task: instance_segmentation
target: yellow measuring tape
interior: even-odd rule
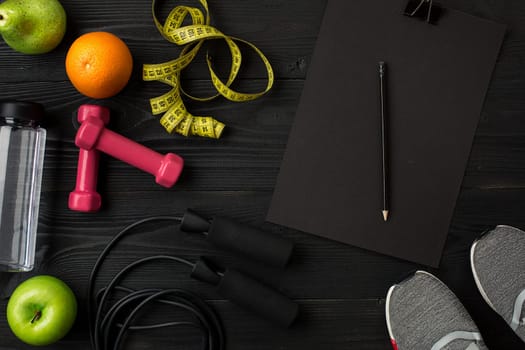
[[[155,13],[156,5],[152,0],[152,14],[156,27],[166,40],[183,47],[179,57],[167,62],[156,64],[144,64],[143,69],[143,81],[159,81],[171,87],[170,91],[160,96],[150,99],[151,110],[154,115],[164,113],[160,120],[161,125],[170,133],[174,131],[185,136],[192,135],[214,138],[219,138],[226,125],[208,116],[194,116],[186,110],[182,98],[182,94],[196,101],[208,101],[222,95],[229,100],[239,102],[253,100],[263,95],[271,89],[274,79],[273,71],[269,61],[259,49],[249,42],[244,40],[226,35],[210,25],[210,16],[206,0],[198,0],[205,11],[205,16],[199,8],[184,6],[177,6],[171,11],[163,26],[158,20]],[[230,49],[232,60],[229,76],[226,82],[222,81],[213,70],[210,56],[206,53],[206,59],[212,83],[218,92],[214,95],[206,97],[196,97],[187,93],[182,89],[180,79],[181,71],[190,64],[205,41],[210,39],[224,39]],[[241,42],[252,48],[259,56],[266,67],[268,78],[267,85],[263,92],[253,93],[243,93],[235,91],[230,88],[238,73],[242,62],[241,51],[235,42]],[[181,26],[188,15],[191,16],[192,25]]]

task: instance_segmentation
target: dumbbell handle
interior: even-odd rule
[[[100,155],[98,151],[88,151],[80,148],[78,162],[77,175],[76,190],[83,192],[89,192],[97,188],[98,166]]]
[[[104,129],[96,146],[97,149],[135,167],[153,175],[155,175],[159,168],[164,156],[119,134],[108,129]]]
[[[101,205],[101,197],[97,190],[97,180],[100,154],[96,149],[90,150],[80,149],[78,159],[76,186],[74,190],[69,194],[68,206],[71,210],[83,212],[93,212],[98,211]],[[79,123],[83,123],[87,118],[94,118],[99,120],[106,124],[109,122],[109,110],[103,106],[85,104],[79,107],[77,115],[77,119]]]
[[[71,210],[83,212],[95,212],[99,210],[101,206],[101,195],[96,191],[98,174],[99,152],[95,150],[89,150],[80,149],[78,157],[77,176],[75,189],[69,194],[68,206]]]

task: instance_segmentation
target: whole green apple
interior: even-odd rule
[[[57,341],[66,335],[72,326],[75,320],[77,312],[77,302],[74,294],[70,288],[62,281],[54,277],[46,275],[40,275],[29,279],[20,284],[14,291],[9,300],[7,307],[7,320],[10,327],[13,332],[19,339],[28,344],[33,345],[48,345]]]
[[[61,41],[65,33],[66,27],[66,14],[62,6],[58,0],[6,0],[0,4],[0,33],[7,44],[12,48],[17,51],[28,54],[40,54],[48,52],[54,49]]]

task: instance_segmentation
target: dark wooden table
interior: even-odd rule
[[[179,215],[189,206],[208,215],[226,215],[294,240],[297,247],[293,263],[284,273],[258,269],[251,270],[268,283],[278,285],[301,305],[301,317],[289,331],[276,328],[218,297],[210,287],[190,279],[184,269],[163,263],[145,267],[124,282],[131,287],[180,287],[194,291],[206,298],[218,311],[225,325],[228,349],[390,349],[384,318],[385,295],[389,286],[419,266],[264,222],[283,153],[309,65],[326,0],[209,0],[214,24],[225,33],[250,40],[266,53],[276,72],[275,86],[269,94],[256,101],[239,104],[220,99],[209,103],[188,103],[189,110],[198,115],[212,115],[227,124],[227,130],[220,141],[167,134],[150,113],[148,99],[168,91],[164,85],[141,81],[141,65],[169,60],[177,56],[178,49],[162,39],[153,25],[149,0],[107,1],[62,0],[69,22],[67,35],[58,49],[49,54],[33,57],[15,53],[4,44],[0,45],[0,98],[31,100],[44,104],[48,113],[48,135],[38,237],[38,264],[33,274],[53,274],[66,281],[78,296],[80,308],[76,324],[66,338],[48,349],[89,349],[85,291],[88,274],[104,244],[120,229],[138,219],[156,215]],[[508,25],[508,32],[485,103],[440,268],[434,271],[462,300],[478,324],[490,348],[496,350],[524,347],[501,320],[483,302],[475,286],[469,269],[468,252],[471,242],[485,229],[497,224],[507,224],[525,228],[525,70],[525,3],[521,0],[446,0],[446,5]],[[162,153],[175,152],[185,157],[187,167],[179,183],[169,190],[156,185],[152,177],[114,159],[102,159],[99,189],[103,196],[104,208],[97,214],[74,213],[67,208],[67,196],[74,186],[78,151],[73,142],[75,131],[71,120],[80,104],[93,102],[108,106],[112,112],[112,129]],[[68,47],[77,36],[90,31],[110,31],[121,37],[130,47],[135,63],[132,79],[126,89],[115,98],[93,101],[77,93],[65,76],[64,61]],[[199,237],[187,235],[168,225],[149,225],[142,230],[149,233],[130,237],[113,253],[100,278],[100,286],[127,263],[145,255],[165,253],[193,258],[203,255],[215,256],[231,265],[241,265],[234,257],[212,248]],[[125,349],[199,349],[194,332],[158,330],[127,336]],[[11,334],[5,321],[5,306],[11,289],[31,274],[2,274],[1,278],[3,299],[0,308],[0,349],[29,349]],[[248,51],[238,87],[254,92],[264,86],[265,74],[256,56]],[[184,75],[184,86],[197,94],[211,92],[207,70],[201,56]],[[209,45],[217,66],[227,67],[229,58],[222,42]],[[178,1],[167,1],[160,4],[163,15]]]

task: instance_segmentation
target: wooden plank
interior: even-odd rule
[[[5,45],[0,45],[0,60],[2,64],[2,74],[0,80],[6,82],[31,81],[54,81],[66,79],[63,63],[65,52],[77,36],[86,32],[102,30],[113,32],[127,42],[135,59],[135,69],[133,79],[140,80],[141,65],[145,63],[156,63],[174,58],[179,50],[162,38],[154,26],[151,18],[149,1],[127,0],[125,12],[120,2],[108,2],[100,0],[87,2],[70,0],[63,2],[68,14],[69,24],[68,31],[64,40],[57,50],[47,55],[29,56],[16,53]],[[304,1],[297,0],[283,1],[268,0],[255,3],[247,1],[243,2],[230,0],[221,2],[209,1],[215,25],[225,33],[253,41],[269,58],[273,65],[278,78],[304,78],[313,50],[326,0]],[[487,18],[512,25],[512,30],[504,49],[500,64],[511,64],[497,69],[498,76],[516,76],[515,65],[520,63],[515,58],[523,53],[524,47],[519,42],[525,35],[525,31],[518,25],[525,21],[523,5],[516,1],[512,7],[494,3],[489,7],[473,0],[465,1],[448,0],[445,4]],[[249,69],[243,72],[243,76],[248,78],[264,78],[264,72],[256,57],[248,51],[246,56],[249,63]],[[195,79],[201,79],[209,77],[202,56],[187,75]],[[229,67],[228,52],[220,45],[213,45],[218,54],[213,61],[220,67]],[[197,6],[197,2],[180,2],[165,2],[160,12],[165,16],[171,6],[181,3]]]
[[[300,321],[289,330],[280,329],[254,317],[227,302],[221,301],[215,301],[211,303],[217,310],[224,323],[227,339],[227,349],[235,350],[248,349],[260,350],[267,349],[326,349],[347,348],[367,350],[389,349],[390,345],[387,340],[383,314],[383,305],[375,300],[357,300],[353,301],[339,300],[329,301],[308,300],[301,302],[303,313]],[[188,349],[202,349],[199,339],[194,333],[172,331],[168,337],[165,329],[160,331],[144,332],[136,335],[130,334],[125,348],[130,350],[149,348],[155,345],[163,349],[179,348]],[[89,349],[87,336],[85,318],[81,318],[72,331],[63,341],[53,346],[56,350],[76,348],[80,350]],[[3,341],[0,349],[14,349],[23,350],[32,348],[19,343],[6,327],[0,327],[0,336]],[[151,312],[157,314],[163,310],[156,308]],[[340,323],[342,327],[332,327],[334,322]],[[177,347],[180,341],[182,347]],[[171,313],[172,317],[178,316]]]
[[[111,109],[111,128],[139,142],[146,143],[158,142],[163,151],[169,144],[196,147],[229,145],[232,138],[245,141],[249,140],[260,146],[273,147],[274,142],[279,141],[278,146],[283,148],[286,142],[288,132],[293,120],[303,84],[301,80],[278,80],[274,90],[257,100],[243,103],[230,102],[221,97],[213,101],[205,103],[188,101],[187,109],[195,115],[210,115],[232,127],[226,129],[221,142],[200,138],[185,138],[176,134],[170,136],[158,123],[160,116],[152,116],[149,104],[149,98],[155,97],[170,91],[167,86],[157,83],[146,84],[141,82],[131,83],[122,93],[111,99],[98,101],[87,98],[78,93],[68,81],[54,82],[0,83],[0,99],[5,100],[11,99],[30,100],[44,104],[48,113],[47,126],[49,134],[48,140],[61,142],[72,146],[75,132],[71,121],[77,108],[82,104],[89,103],[101,104]],[[207,80],[189,83],[188,90],[195,91],[196,95],[205,96],[210,93]],[[258,81],[248,82],[252,89],[262,84]],[[69,156],[58,153],[56,157]]]
[[[298,349],[309,349],[314,350],[325,349],[387,350],[391,349],[388,339],[384,317],[384,301],[369,299],[359,300],[300,300],[302,314],[297,323],[287,330],[278,328],[254,317],[228,302],[215,300],[211,302],[223,321],[227,339],[227,349],[235,350]],[[155,346],[165,349],[176,348],[191,349],[201,349],[199,339],[195,333],[186,330],[166,332],[166,330],[159,330],[128,335],[125,348],[131,350],[149,348]],[[53,345],[53,350],[74,349],[89,350],[86,318],[81,313],[76,325],[63,341]],[[519,349],[520,343],[510,331],[503,331],[504,337],[494,329],[486,328],[483,333],[488,345],[498,345],[490,348]],[[5,350],[9,349],[28,350],[33,348],[18,342],[6,327],[0,327],[0,335],[2,342],[0,349]],[[178,316],[154,306],[151,312],[156,318],[144,316],[144,323],[156,320],[165,315]],[[481,322],[488,326],[502,324],[489,320],[493,315],[481,308],[477,309],[478,316],[490,318]],[[0,307],[5,308],[4,301]]]
[[[151,1],[136,0],[120,2],[70,0],[62,2],[68,15],[68,30],[62,43],[53,53],[37,56],[29,56],[16,53],[4,44],[0,46],[1,81],[6,82],[35,81],[58,81],[66,79],[64,67],[64,58],[68,48],[78,35],[92,31],[109,31],[121,37],[128,45],[134,57],[134,79],[140,80],[142,63],[158,63],[176,58],[180,50],[172,44],[163,39],[156,29],[150,13]],[[326,0],[304,1],[297,0],[287,1],[266,1],[260,2],[227,0],[229,1],[209,1],[214,24],[225,33],[251,41],[268,56],[274,67],[276,76],[290,78],[304,77],[306,73],[306,60],[310,57],[317,34]],[[244,77],[263,77],[265,73],[256,56],[245,47],[246,64],[251,68],[241,71]],[[228,52],[224,46],[215,43],[210,46],[210,54],[217,53],[214,57],[214,64],[220,67],[228,67],[231,62]],[[200,79],[210,77],[201,54],[195,64],[195,68],[189,71],[189,76]],[[160,1],[160,16],[164,17],[172,7],[184,3],[191,6],[198,6],[198,1]]]
[[[114,192],[108,200],[105,207],[96,217],[65,210],[67,195],[43,196],[39,230],[39,247],[49,246],[44,271],[52,272],[61,276],[78,289],[82,289],[93,263],[106,242],[123,227],[138,219],[155,215],[179,215],[188,207],[201,211],[207,216],[224,215],[293,240],[296,245],[293,262],[285,272],[278,271],[247,263],[229,253],[213,249],[201,236],[181,233],[170,225],[146,226],[143,231],[152,233],[134,235],[124,242],[124,247],[116,250],[114,254],[116,263],[110,264],[104,278],[108,278],[139,256],[164,253],[169,254],[180,254],[193,260],[202,255],[213,256],[228,266],[239,268],[260,278],[265,282],[281,287],[293,298],[362,298],[366,297],[383,298],[389,286],[403,278],[408,272],[424,267],[357,248],[334,242],[268,223],[263,223],[271,193],[247,192],[192,192],[160,192]],[[498,224],[507,224],[525,228],[525,221],[519,211],[525,204],[524,190],[469,190],[460,195],[439,271],[435,272],[462,297],[472,297],[478,294],[470,271],[468,253],[472,242],[485,230]],[[165,265],[151,266],[150,274],[132,280],[146,285],[162,278]],[[191,280],[184,271],[174,267],[179,282],[198,288],[199,283]]]
[[[275,183],[290,128],[293,122],[303,83],[298,80],[279,80],[275,91],[259,100],[242,104],[235,104],[222,99],[208,103],[192,103],[187,106],[196,114],[212,115],[226,123],[228,127],[223,139],[218,141],[167,134],[158,123],[158,119],[150,114],[146,96],[154,96],[164,92],[162,85],[141,86],[132,84],[125,93],[102,103],[112,109],[112,129],[161,152],[175,151],[187,160],[187,169],[178,187],[185,189],[262,190],[271,191]],[[26,83],[0,84],[0,99],[13,98],[35,100],[44,104],[49,111],[47,152],[45,166],[45,188],[63,190],[72,189],[77,159],[77,148],[73,146],[74,130],[71,120],[79,104],[92,102],[89,98],[82,97],[66,82],[36,82]],[[492,122],[480,122],[480,134],[475,138],[463,185],[466,188],[520,188],[524,186],[525,178],[521,175],[525,165],[523,157],[525,143],[521,129],[516,126],[520,119],[517,114],[514,120],[500,120],[499,128],[492,128]],[[101,179],[107,179],[106,190],[123,190],[130,187],[139,190],[163,190],[150,180],[149,176],[118,161],[105,159]],[[206,82],[191,84],[200,93],[206,90]]]

